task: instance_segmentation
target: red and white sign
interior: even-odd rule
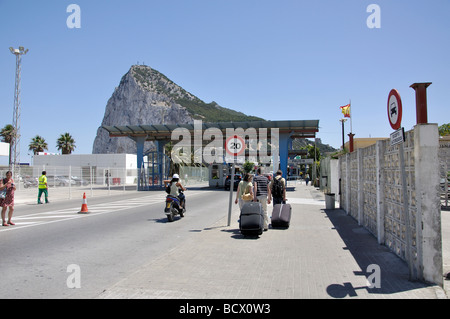
[[[226,141],[225,145],[227,153],[232,156],[238,156],[242,154],[244,152],[245,148],[245,143],[243,138],[237,135],[233,135],[235,136],[230,136]]]
[[[397,90],[396,89],[392,89],[389,94],[388,99],[387,109],[389,122],[392,128],[392,129],[397,130],[401,127],[402,113],[402,104],[400,96]]]

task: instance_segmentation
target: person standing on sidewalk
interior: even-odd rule
[[[39,178],[39,182],[38,191],[39,189],[38,196],[38,204],[42,204],[41,199],[42,193],[44,193],[45,199],[45,203],[49,203],[48,198],[48,185],[47,180],[48,182],[46,175],[46,171],[43,171],[41,176]]]
[[[307,173],[305,178],[306,184],[307,187],[310,180],[310,177],[308,173]]]
[[[0,186],[0,190],[6,190],[6,194],[5,198],[1,200],[1,204],[2,212],[1,210],[2,226],[16,225],[11,221],[14,210],[14,193],[16,189],[14,182],[12,178],[12,172],[8,171],[6,174],[6,178],[2,180],[2,186]],[[6,223],[6,211],[9,207],[8,217],[8,221]]]
[[[255,189],[254,194],[257,202],[261,203],[262,208],[264,213],[264,231],[268,231],[269,219],[267,208],[267,206],[271,201],[271,191],[269,186],[269,182],[267,177],[261,174],[261,168],[257,168],[257,176],[255,176],[253,180]]]
[[[285,203],[286,201],[286,182],[284,178],[282,176],[282,171],[278,170],[274,179],[271,181],[270,186],[271,193],[273,200],[273,205]]]

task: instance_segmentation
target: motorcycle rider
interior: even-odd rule
[[[183,209],[185,209],[185,196],[184,194],[179,192],[179,189],[183,190],[181,191],[186,191],[186,188],[181,184],[180,179],[178,174],[173,174],[172,179],[170,180],[164,180],[164,185],[166,188],[168,183],[169,184],[170,190],[169,195],[176,197],[180,199],[180,204]]]

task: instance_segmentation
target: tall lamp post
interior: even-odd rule
[[[17,49],[11,47],[9,48],[12,54],[16,55],[16,63],[15,86],[14,102],[13,115],[13,120],[14,132],[12,142],[13,143],[12,148],[12,162],[10,163],[13,177],[16,179],[20,173],[20,83],[21,61],[21,56],[26,54],[30,50],[23,48],[25,47],[21,46]]]
[[[344,123],[348,120],[346,119],[342,119],[338,120],[342,123],[342,148],[344,152],[345,150],[345,146],[344,148],[345,143],[344,138],[345,134],[344,136]]]

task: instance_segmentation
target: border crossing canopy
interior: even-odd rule
[[[173,131],[178,128],[183,128],[188,130],[192,133],[201,125],[202,131],[211,128],[216,128],[222,131],[225,142],[227,129],[238,129],[240,128],[245,130],[249,128],[262,129],[278,129],[279,135],[279,145],[280,167],[283,172],[283,176],[286,177],[289,151],[291,138],[315,138],[316,134],[319,130],[319,120],[284,120],[280,121],[261,121],[239,122],[230,122],[179,124],[164,124],[142,125],[102,126],[109,134],[110,137],[128,137],[134,140],[137,144],[137,165],[138,169],[142,169],[144,160],[144,141],[154,141],[156,145],[158,153],[163,153],[164,145],[169,142]],[[164,177],[161,164],[158,170],[158,176],[160,186]],[[138,180],[138,190],[143,189]]]

